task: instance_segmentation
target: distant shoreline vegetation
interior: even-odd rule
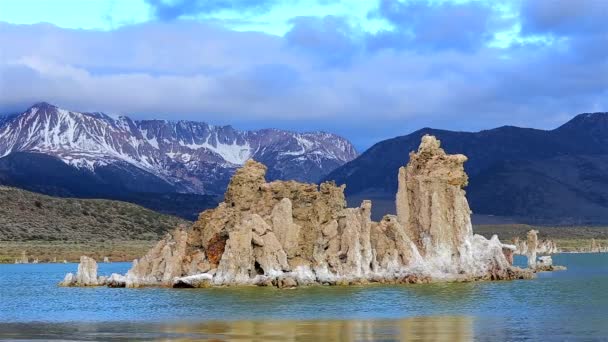
[[[68,241],[35,240],[13,241],[0,240],[0,263],[13,263],[22,256],[24,250],[31,262],[37,259],[41,262],[78,262],[80,255],[87,255],[101,261],[107,256],[111,262],[129,262],[139,257],[156,244],[157,240],[114,240]],[[539,230],[539,239],[550,239],[554,241],[562,252],[588,252],[593,239],[602,246],[608,246],[608,227],[542,227],[522,225],[495,225],[474,226],[474,232],[487,237],[497,234],[502,241],[508,244],[512,237],[518,236],[523,239],[521,232],[534,228]]]
[[[188,221],[175,217],[158,213],[130,203],[109,200],[93,199],[58,198],[0,185],[0,259],[2,263],[13,262],[25,252],[33,260],[46,261],[59,260],[76,261],[81,254],[90,254],[96,256],[101,260],[106,256],[119,260],[130,260],[144,251],[168,231]]]

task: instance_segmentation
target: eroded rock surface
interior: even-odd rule
[[[420,283],[434,281],[461,281],[529,278],[533,273],[512,266],[512,256],[515,246],[501,244],[496,236],[489,240],[472,232],[469,207],[463,189],[468,183],[463,167],[466,157],[462,155],[448,155],[440,146],[440,142],[432,136],[424,136],[418,151],[410,153],[410,163],[399,171],[399,190],[396,196],[398,215],[387,215],[379,223],[371,220],[372,203],[366,200],[357,208],[347,208],[344,196],[344,187],[328,182],[318,185],[287,181],[265,182],[266,166],[251,160],[235,173],[226,192],[224,201],[217,208],[204,211],[191,227],[181,227],[170,233],[143,257],[136,261],[126,276],[112,275],[112,283],[130,287],[156,285],[183,287],[198,287],[232,285],[249,285],[290,287],[313,284],[358,284],[372,282],[399,283]]]

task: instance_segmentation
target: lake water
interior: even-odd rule
[[[567,271],[539,274],[537,279],[520,281],[387,286],[315,287],[286,290],[268,288],[169,289],[157,288],[132,289],[88,288],[61,288],[56,285],[67,272],[75,272],[77,264],[0,265],[0,339],[83,340],[152,340],[156,339],[264,341],[268,340],[317,341],[365,340],[402,341],[426,339],[438,341],[498,340],[608,340],[608,254],[562,254],[553,256],[554,263],[567,266]],[[99,274],[125,273],[130,265],[125,263],[100,264]],[[516,263],[525,263],[525,258],[517,257]]]

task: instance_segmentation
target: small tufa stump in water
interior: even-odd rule
[[[22,251],[22,253],[21,257],[15,260],[15,264],[27,264],[29,263],[29,259],[25,251]]]
[[[550,256],[542,256],[540,257],[539,257],[534,270],[536,272],[548,272],[555,271],[564,270],[567,268],[563,266],[561,266],[553,265],[552,257]]]
[[[98,267],[96,261],[92,258],[85,256],[80,256],[80,262],[78,266],[78,270],[76,276],[72,273],[67,274],[64,279],[59,285],[68,287],[73,286],[95,286],[104,285],[105,281],[100,282],[97,276],[97,271]]]

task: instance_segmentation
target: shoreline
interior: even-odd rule
[[[47,260],[41,261],[35,262],[21,263],[9,262],[0,262],[0,265],[33,265],[56,264],[79,264],[78,260],[69,261],[71,260],[65,260],[68,262],[58,261],[51,261]],[[538,254],[541,255],[551,255],[553,256],[563,254],[608,254],[608,252],[599,251],[589,251],[581,250],[579,251],[559,251],[555,253],[547,254]],[[126,259],[124,260],[111,260],[107,262],[99,261],[98,264],[128,263],[132,263],[134,261],[131,259]],[[377,282],[373,284],[384,284]],[[525,255],[521,255],[519,256],[525,257]],[[407,284],[412,284],[411,282]],[[153,285],[149,287],[154,287]]]
[[[78,263],[81,255],[86,255],[101,261],[106,257],[112,262],[131,262],[143,254],[157,242],[150,240],[119,240],[98,242],[94,241],[41,241],[33,240],[31,241],[0,241],[0,264],[14,264],[16,260],[21,259],[24,251],[29,263],[33,263],[36,259],[40,263],[63,263],[63,261]]]
[[[30,241],[0,241],[0,264],[14,264],[16,260],[21,258],[24,250],[31,264],[36,258],[39,263],[61,263],[65,260],[69,263],[78,263],[81,255],[86,255],[102,262],[106,256],[112,262],[131,262],[144,254],[157,243],[157,241],[147,240],[121,240],[97,242],[93,241],[43,241],[34,240]],[[603,253],[590,251],[592,238],[584,239],[577,237],[572,239],[552,239],[556,243],[560,253]],[[603,246],[608,246],[608,238],[604,239],[595,239],[595,241]],[[503,241],[510,241],[500,236],[500,232],[496,232]],[[549,229],[541,229],[541,234]],[[570,229],[577,230],[577,226]]]

